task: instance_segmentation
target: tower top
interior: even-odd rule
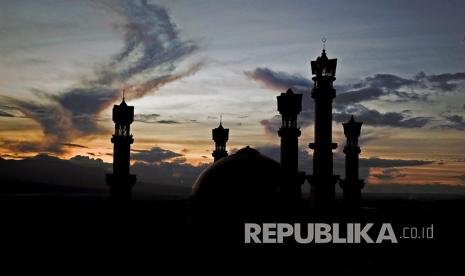
[[[123,97],[122,102],[118,105],[115,104],[113,108],[112,117],[113,121],[118,124],[124,125],[128,125],[132,123],[133,122],[134,114],[134,106],[128,106],[126,102],[125,103],[124,93],[124,89],[123,91]]]
[[[218,141],[216,140],[220,141],[222,140],[227,141],[229,137],[229,129],[224,128],[222,125],[222,119],[221,117],[219,126],[216,128],[212,129],[212,136],[213,140]]]
[[[360,135],[361,127],[363,123],[355,121],[354,116],[352,115],[349,121],[345,123],[343,123],[344,133],[347,138],[358,138]]]
[[[281,93],[281,95],[277,97],[278,106],[278,110],[284,117],[282,118],[286,117],[299,114],[301,112],[302,100],[302,94],[296,94],[291,90],[293,89],[288,89],[285,93]]]
[[[318,77],[322,76],[326,76],[335,77],[336,72],[337,60],[338,59],[328,59],[325,48],[326,38],[322,38],[323,46],[321,56],[317,57],[316,61],[311,61],[312,74]]]

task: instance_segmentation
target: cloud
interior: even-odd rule
[[[434,87],[447,92],[452,91],[457,88],[459,83],[465,81],[465,72],[460,72],[456,73],[446,73],[435,75],[429,75],[429,76],[423,73],[418,75],[418,79],[421,80],[427,79]]]
[[[43,148],[47,145],[45,145],[41,143],[25,141],[21,141],[5,139],[4,141],[3,138],[0,142],[0,147],[4,148],[8,148],[11,151],[15,153],[35,152],[39,152],[43,150]]]
[[[395,90],[401,88],[401,87],[415,84],[416,82],[415,80],[407,79],[395,75],[389,74],[375,74],[375,75],[371,77],[367,77],[365,80],[358,84],[358,86],[362,86],[377,87],[382,89]]]
[[[105,173],[111,173],[112,164],[104,162],[100,159],[77,155],[68,160],[55,157],[45,154],[40,154],[34,157],[25,157],[21,160],[8,160],[0,158],[0,170],[1,180],[17,181],[33,183],[36,188],[43,187],[38,183],[52,184],[58,187],[72,187],[90,189],[94,191],[109,191],[105,181]],[[130,168],[132,173],[137,175],[137,182],[134,188],[135,192],[160,194],[167,193],[176,193],[186,196],[190,195],[190,188],[202,171],[206,169],[209,164],[205,163],[195,166],[187,163],[182,155],[171,151],[159,148],[153,148],[149,150],[136,150],[136,154],[141,154],[139,159],[146,159],[151,162],[137,160]],[[360,158],[360,174],[362,178],[367,178],[369,169],[373,167],[382,168],[384,175],[378,177],[385,179],[391,175],[393,180],[404,176],[398,168],[403,167],[420,166],[432,163],[432,161],[420,160],[405,160],[374,158]],[[299,159],[301,171],[311,174],[312,170],[312,157],[306,150],[299,150]],[[280,149],[276,144],[256,148],[262,153],[279,161]],[[340,174],[343,178],[344,164],[344,156],[335,153],[334,164],[335,174]],[[44,174],[43,171],[53,171],[53,174]],[[236,151],[232,148],[231,152]],[[174,189],[178,187],[183,189]]]
[[[281,126],[282,122],[281,121],[281,116],[277,115],[270,119],[261,120],[260,123],[263,126],[266,133],[272,136],[276,136],[278,131]]]
[[[443,117],[446,119],[446,124],[443,124],[436,127],[436,128],[449,129],[461,130],[465,130],[465,120],[462,116],[456,115],[447,115]]]
[[[297,91],[307,90],[312,86],[312,82],[308,79],[302,76],[298,75],[292,75],[288,73],[279,71],[274,71],[268,68],[263,67],[259,67],[251,71],[246,71],[245,74],[249,78],[261,83],[262,84],[271,89],[281,91],[286,91],[289,87]]]
[[[140,114],[140,113],[134,115],[134,121],[145,123],[156,123],[158,119],[161,115],[159,114]]]
[[[45,103],[40,103],[9,98],[5,98],[23,113],[41,125],[45,136],[42,145],[42,151],[61,152],[63,144],[69,143],[76,137],[99,134],[103,133],[106,129],[97,124],[97,116],[104,110],[110,107],[121,98],[121,88],[126,87],[126,99],[137,99],[154,92],[164,85],[188,76],[196,72],[202,67],[202,63],[196,63],[184,70],[178,70],[178,64],[194,53],[198,46],[194,42],[182,39],[179,30],[169,15],[166,9],[156,4],[140,1],[119,0],[110,2],[97,3],[97,7],[103,7],[113,12],[125,20],[124,24],[116,26],[116,30],[123,32],[124,40],[124,47],[110,59],[107,63],[98,65],[93,75],[83,81],[75,87],[61,93],[57,96],[49,96],[45,93],[39,93]]]
[[[162,124],[179,124],[179,122],[174,120],[160,120],[158,121],[157,122],[157,123]]]
[[[402,173],[401,173],[399,169],[395,168],[392,168],[388,169],[383,169],[380,173],[376,173],[371,175],[372,176],[379,179],[384,180],[390,180],[399,178],[404,177],[407,175]]]
[[[162,116],[159,114],[135,114],[134,119],[134,121],[143,123],[156,124],[180,124],[181,122],[174,120],[169,120],[163,119],[161,120],[158,118]],[[194,120],[192,120],[188,122],[194,122]]]
[[[382,174],[377,174],[378,178],[386,178],[390,175],[393,179],[397,177],[405,177],[406,175],[401,172],[398,168],[407,167],[411,167],[422,166],[435,163],[429,160],[403,159],[387,159],[375,157],[370,158],[360,158],[359,165],[360,177],[366,179],[369,175],[370,168],[382,168],[384,173]],[[310,151],[300,148],[298,154],[299,162],[299,169],[306,172],[308,174],[312,174],[313,168],[313,157]],[[270,145],[266,146],[256,147],[257,150],[263,154],[279,162],[280,160],[280,146],[276,145]],[[339,175],[344,179],[345,163],[345,157],[343,154],[335,153],[333,161],[334,167],[334,174]],[[237,149],[232,149],[231,152],[237,151]]]
[[[63,143],[62,145],[67,147],[82,148],[88,148],[88,147],[83,145],[71,143]]]
[[[351,115],[355,115],[355,116],[358,121],[362,121],[365,125],[369,125],[379,127],[388,127],[411,128],[420,128],[424,126],[431,121],[431,117],[410,117],[408,113],[391,112],[381,113],[376,110],[366,108],[366,107],[360,104],[356,104],[346,107],[346,111],[342,113],[333,113],[333,120],[340,123],[345,122],[349,120]]]
[[[435,93],[454,91],[458,92],[460,85],[465,85],[465,72],[428,75],[422,72],[411,78],[405,78],[392,74],[376,74],[353,84],[343,85],[336,87],[338,91],[334,103],[334,120],[338,122],[344,122],[352,115],[356,115],[359,120],[363,121],[365,125],[381,127],[419,128],[424,127],[433,121],[433,117],[421,116],[416,116],[410,111],[405,110],[400,112],[394,111],[384,113],[367,107],[361,103],[373,101],[388,104],[419,102],[433,102],[429,97]],[[313,121],[313,101],[308,95],[312,85],[310,80],[299,75],[293,75],[283,72],[261,67],[245,73],[249,78],[262,84],[274,91],[284,92],[288,88],[300,89],[304,95],[303,104],[303,111],[299,117],[300,123],[303,127],[310,125]],[[267,133],[275,135],[280,123],[277,116],[260,122],[264,127]],[[464,124],[459,116],[445,118],[450,123],[441,127],[463,130]],[[430,91],[427,93],[417,91],[419,90]]]
[[[167,150],[158,147],[154,147],[149,150],[131,150],[134,152],[131,157],[133,160],[146,162],[149,163],[155,163],[168,160],[169,159],[171,159],[175,157],[180,157],[184,155],[180,154]]]
[[[9,113],[5,111],[0,110],[0,117],[15,117],[14,115]]]
[[[382,89],[375,87],[368,88],[364,88],[357,90],[345,92],[337,95],[335,100],[334,105],[336,109],[341,109],[350,104],[358,103],[366,101],[375,100],[386,94]]]
[[[384,159],[376,157],[371,157],[373,158],[361,158],[360,160],[360,164],[361,166],[370,167],[389,168],[400,167],[404,167],[419,166],[426,165],[434,163],[434,161],[426,160],[415,160],[393,159]]]

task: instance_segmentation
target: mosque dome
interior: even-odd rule
[[[264,207],[275,200],[277,195],[280,164],[274,160],[258,152],[257,150],[248,146],[241,149],[234,154],[221,159],[209,166],[198,178],[193,186],[193,192],[196,202],[212,204],[213,202],[217,206],[227,206],[237,209],[258,206]]]

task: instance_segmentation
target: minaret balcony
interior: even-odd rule
[[[320,150],[329,149],[333,150],[337,148],[337,143],[323,143],[319,144],[315,143],[310,143],[309,146],[310,149],[316,150]]]

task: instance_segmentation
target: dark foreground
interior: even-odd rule
[[[434,237],[430,239],[400,239],[398,244],[298,244],[290,242],[283,244],[244,244],[244,222],[223,223],[228,220],[219,212],[213,212],[207,224],[197,223],[188,200],[172,198],[141,198],[124,205],[114,204],[104,195],[34,195],[0,195],[1,230],[0,235],[3,270],[11,259],[27,264],[32,260],[47,259],[40,266],[32,267],[34,271],[49,271],[59,263],[67,265],[62,275],[86,275],[86,263],[101,263],[103,259],[109,258],[113,260],[106,268],[118,269],[123,264],[134,263],[134,267],[141,265],[143,259],[151,260],[147,269],[154,272],[164,265],[176,269],[189,262],[195,262],[197,268],[208,269],[219,263],[223,264],[220,276],[231,269],[242,269],[245,263],[263,269],[283,267],[287,270],[301,269],[308,272],[319,271],[349,275],[440,275],[460,275],[463,267],[465,200],[460,198],[430,199],[397,199],[387,196],[372,196],[365,199],[363,211],[356,215],[345,214],[340,209],[329,216],[308,215],[300,222],[360,222],[391,223],[397,235],[402,235],[402,227],[426,227],[434,224]],[[292,222],[285,219],[257,218],[256,222]],[[14,267],[17,272],[29,267],[25,265]]]

